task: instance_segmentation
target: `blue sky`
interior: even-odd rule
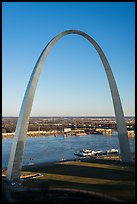
[[[122,3],[118,2],[96,2],[29,2],[3,2],[2,5],[2,116],[18,116],[26,88],[32,71],[39,56],[43,49],[50,40],[61,32],[68,29],[76,29],[85,32],[96,40],[103,50],[109,62],[117,84],[121,99],[125,116],[135,116],[135,6],[134,2],[126,2]],[[86,40],[80,36],[76,35],[69,35],[62,38],[51,50],[45,63],[41,74],[39,80],[34,99],[31,116],[114,116],[114,110],[108,83],[104,69],[100,59],[94,47]]]

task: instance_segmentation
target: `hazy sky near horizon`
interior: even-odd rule
[[[117,84],[121,99],[125,116],[135,116],[135,3],[133,2],[50,2],[3,2],[2,5],[2,116],[18,116],[24,95],[29,79],[39,55],[50,40],[61,32],[70,29],[76,29],[85,32],[96,40],[104,52],[109,62]],[[32,109],[31,116],[114,116],[114,110],[110,91],[107,78],[101,61],[95,49],[87,40],[80,36],[72,34],[64,37],[58,41],[52,49],[48,56],[41,73],[35,95]]]

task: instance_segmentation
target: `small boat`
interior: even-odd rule
[[[119,152],[118,149],[116,149],[112,148],[112,149],[106,151],[108,155],[109,154],[117,154]]]

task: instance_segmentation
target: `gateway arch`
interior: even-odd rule
[[[120,98],[115,80],[109,64],[106,57],[101,48],[93,38],[92,38],[87,34],[81,31],[77,30],[67,30],[63,32],[62,32],[51,40],[44,49],[41,54],[34,68],[32,73],[25,93],[20,112],[17,123],[14,137],[7,169],[7,174],[6,178],[11,181],[14,180],[18,180],[20,177],[21,170],[22,166],[23,156],[26,139],[28,126],[29,122],[30,114],[33,102],[35,92],[39,77],[45,61],[51,49],[55,44],[58,40],[60,40],[63,36],[71,34],[75,34],[80,35],[87,39],[95,48],[100,57],[101,60],[104,66],[104,67],[107,77],[109,84],[113,102],[116,120],[118,133],[119,143],[120,147],[120,151],[122,162],[130,163],[132,162],[129,143],[128,139],[126,126],[122,107]]]

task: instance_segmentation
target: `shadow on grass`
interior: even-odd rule
[[[129,181],[127,180],[133,181],[135,178],[134,172],[127,171],[125,170],[111,169],[98,167],[94,167],[77,165],[63,164],[63,163],[61,164],[55,164],[51,166],[39,167],[23,168],[23,170],[30,170],[33,172],[38,172],[50,174],[57,174],[71,176],[75,176],[91,178],[104,179],[112,180],[119,181],[117,180],[125,181]]]
[[[134,186],[129,185],[127,184],[117,183],[112,185],[106,184],[86,184],[75,182],[66,181],[52,180],[49,179],[47,189],[50,188],[55,187],[60,188],[79,189],[86,190],[94,192],[98,192],[103,194],[106,195],[121,199],[127,201],[134,201],[135,199],[135,190]],[[46,189],[46,185],[47,181],[46,179],[41,181],[38,180],[40,179],[35,179],[31,182],[33,183],[29,182],[27,184],[27,180],[26,182],[26,186],[31,187],[33,186],[34,188],[34,185],[42,190],[42,189]],[[45,187],[44,185],[45,182]]]
[[[39,172],[43,174],[46,174],[40,179],[43,180],[46,178],[49,179],[49,185],[53,187],[69,188],[73,188],[98,192],[118,198],[119,198],[126,201],[134,201],[135,199],[135,188],[134,184],[135,178],[135,172],[134,168],[130,167],[128,172],[128,170],[124,168],[119,170],[119,168],[115,169],[110,169],[108,164],[108,168],[102,168],[101,165],[97,167],[93,166],[87,166],[83,164],[84,165],[83,167],[81,161],[80,164],[76,163],[75,164],[75,165],[67,163],[58,163],[47,165],[49,164],[43,165],[39,165],[29,166],[23,167],[23,171]],[[31,185],[34,185],[34,181],[35,181],[37,185],[38,178],[37,180],[36,178],[32,180],[33,184]],[[106,184],[105,181],[101,182],[101,179],[109,180]],[[92,179],[97,179],[96,181],[92,184]],[[86,183],[86,179],[90,179],[89,180],[90,183]],[[72,176],[71,180],[69,180],[69,176]],[[85,182],[80,182],[82,181],[85,177]],[[76,182],[75,178],[76,176],[77,180]],[[28,184],[30,184],[29,181]]]

